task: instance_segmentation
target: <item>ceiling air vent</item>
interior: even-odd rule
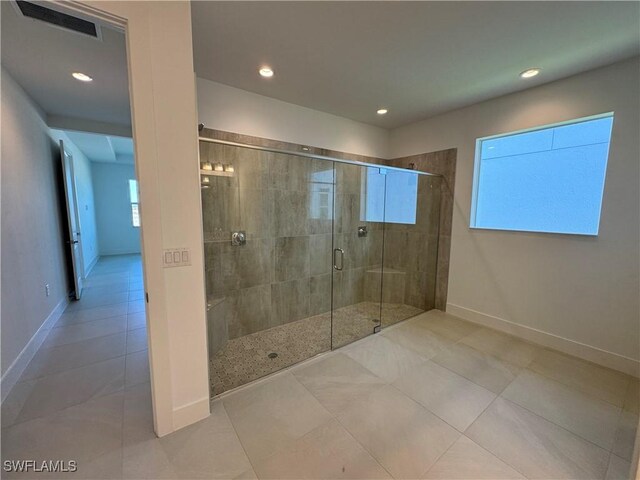
[[[17,0],[16,3],[19,9],[24,16],[46,22],[55,26],[94,37],[98,39],[99,33],[98,27],[92,22],[76,17],[27,1]]]

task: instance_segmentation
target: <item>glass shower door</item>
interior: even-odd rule
[[[332,299],[332,348],[335,349],[371,334],[380,328],[381,318],[382,269],[385,169],[334,162],[335,193],[334,197],[333,248]]]
[[[382,285],[382,298],[381,321],[384,328],[434,308],[437,265],[440,201],[440,178],[421,174],[412,171],[390,170],[386,174],[384,220],[384,243]]]

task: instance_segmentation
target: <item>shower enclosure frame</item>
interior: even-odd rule
[[[343,343],[339,343],[334,336],[334,328],[336,320],[334,316],[337,310],[335,297],[336,274],[343,269],[336,267],[335,251],[341,251],[341,248],[336,248],[335,226],[337,211],[338,168],[342,165],[359,167],[363,176],[370,169],[377,169],[381,174],[394,173],[409,174],[415,178],[426,177],[445,178],[442,174],[416,170],[412,168],[402,168],[379,163],[353,160],[315,153],[309,150],[317,150],[311,147],[298,146],[302,151],[293,149],[281,148],[229,140],[199,136],[199,141],[207,143],[284,155],[331,162],[332,178],[332,191],[331,195],[334,202],[331,207],[332,213],[331,258],[332,262],[330,310],[330,346],[324,352],[334,350],[359,339],[380,331],[383,324],[383,279],[386,275],[384,261],[384,230],[387,223],[384,219],[377,222],[382,225],[382,240],[380,260],[379,279],[380,284],[379,289],[380,298],[379,303],[379,312],[376,326],[358,338],[352,338]],[[437,259],[438,242],[438,232],[436,232],[433,244]],[[387,181],[385,177],[384,184],[383,203],[386,207],[386,191]],[[439,222],[440,197],[438,192],[438,210],[436,222]],[[408,319],[418,313],[414,313],[392,322]],[[376,220],[365,220],[361,218],[361,222],[376,222]],[[298,362],[294,362],[281,368],[293,365]],[[437,266],[432,271],[437,272]],[[429,305],[434,308],[433,304]]]
[[[291,155],[319,160],[323,160],[359,166],[364,167],[381,168],[388,170],[404,172],[405,173],[410,172],[415,174],[442,178],[443,175],[435,173],[421,171],[373,163],[345,159],[312,153],[305,151],[295,151],[264,146],[205,137],[199,136],[197,140],[212,143],[225,145],[282,154]]]

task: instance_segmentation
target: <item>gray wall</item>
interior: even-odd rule
[[[448,305],[458,307],[456,314],[482,315],[505,320],[517,325],[606,351],[623,358],[640,359],[639,291],[640,287],[640,190],[638,186],[640,171],[638,133],[640,129],[640,62],[637,58],[457,110],[393,130],[391,134],[391,155],[397,157],[454,147],[458,149],[454,206]],[[615,112],[599,232],[598,237],[469,229],[475,145],[477,138],[578,118],[610,111]]]
[[[100,255],[112,255],[140,253],[140,228],[132,225],[128,180],[136,178],[134,165],[123,165],[111,163],[103,163],[93,162],[91,167],[92,173],[99,249]]]
[[[2,163],[1,168],[1,240],[2,284],[1,288],[2,368],[3,375],[55,307],[66,298],[69,288],[65,267],[64,238],[66,222],[61,190],[61,168],[58,150],[49,135],[43,113],[3,68],[2,71],[1,93],[2,127],[1,150]],[[50,297],[45,296],[45,283],[50,285]]]

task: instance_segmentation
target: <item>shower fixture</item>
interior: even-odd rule
[[[235,231],[237,232],[232,232],[231,237],[231,245],[234,246],[242,246],[246,244],[246,235],[245,231]]]

